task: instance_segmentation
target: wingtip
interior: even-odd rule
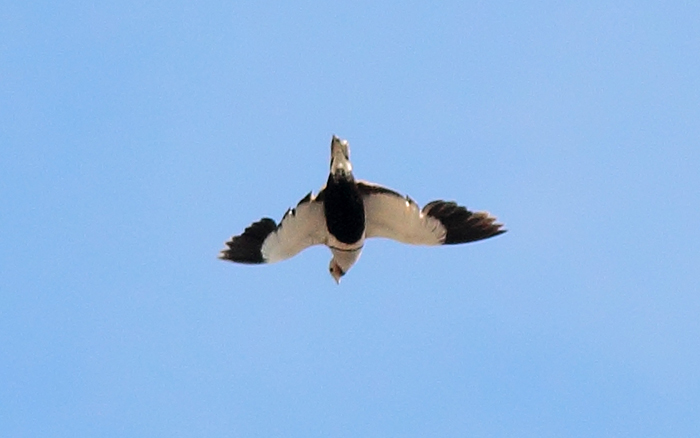
[[[462,206],[452,201],[433,201],[424,208],[426,214],[439,220],[445,228],[447,232],[443,244],[456,244],[472,242],[487,239],[504,233],[503,224],[496,222],[497,218],[486,211],[473,212]]]
[[[265,263],[266,261],[261,251],[262,246],[265,240],[277,227],[276,223],[271,218],[264,218],[259,221],[251,225],[240,235],[232,237],[226,244],[228,249],[221,250],[218,257],[223,260],[226,260],[238,263],[251,264],[256,264]]]
[[[495,227],[497,227],[497,230],[489,237],[495,237],[502,234],[506,233],[508,230],[504,228],[499,228],[503,226],[502,224],[494,224]]]

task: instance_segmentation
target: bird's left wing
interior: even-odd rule
[[[465,243],[489,238],[505,232],[494,217],[485,212],[473,212],[453,202],[439,201],[430,202],[422,209],[411,199],[383,186],[366,182],[357,182],[358,187],[363,197],[366,220],[366,237],[384,237],[408,244],[423,245],[433,245]]]
[[[227,247],[218,254],[220,259],[249,264],[272,263],[292,257],[308,247],[325,243],[328,237],[323,205],[310,193],[301,200],[296,207],[287,211],[278,225],[271,218],[264,218],[245,229],[244,233],[233,237],[226,243]]]

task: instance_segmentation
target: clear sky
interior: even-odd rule
[[[130,1],[3,2],[0,14],[0,437],[698,437],[700,428],[700,2],[685,1],[488,2]],[[318,246],[282,263],[266,266],[233,265],[215,258],[227,238],[264,216],[280,219],[286,209],[326,182],[331,134],[349,139],[356,176],[405,192],[421,204],[442,198],[497,215],[510,232],[488,241],[452,247],[412,247],[385,240],[369,241],[359,261],[338,287],[327,272],[330,251]]]

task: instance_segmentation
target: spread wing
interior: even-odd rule
[[[481,240],[504,233],[506,230],[502,229],[502,224],[496,223],[496,218],[485,212],[472,212],[455,203],[439,200],[430,202],[422,209],[411,199],[385,187],[366,182],[358,182],[358,187],[363,196],[366,219],[366,237],[383,237],[410,244],[425,245],[457,244]]]
[[[310,193],[301,200],[296,207],[287,211],[278,226],[271,218],[264,218],[248,227],[242,234],[231,238],[226,244],[226,248],[219,253],[219,259],[248,264],[272,263],[292,257],[308,247],[325,243],[328,236],[323,205]]]

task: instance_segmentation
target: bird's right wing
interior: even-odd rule
[[[411,199],[385,187],[367,182],[358,182],[358,187],[363,196],[366,220],[366,237],[384,237],[408,244],[425,245],[457,244],[485,239],[505,232],[494,217],[485,212],[472,212],[454,202],[436,201],[431,202],[422,209]]]
[[[314,196],[310,193],[298,203],[297,207],[287,211],[278,226],[271,218],[264,218],[248,227],[242,234],[231,238],[226,244],[227,247],[218,254],[220,259],[249,264],[272,263],[292,257],[310,246],[322,244],[327,241],[328,235],[322,202],[318,202]]]

